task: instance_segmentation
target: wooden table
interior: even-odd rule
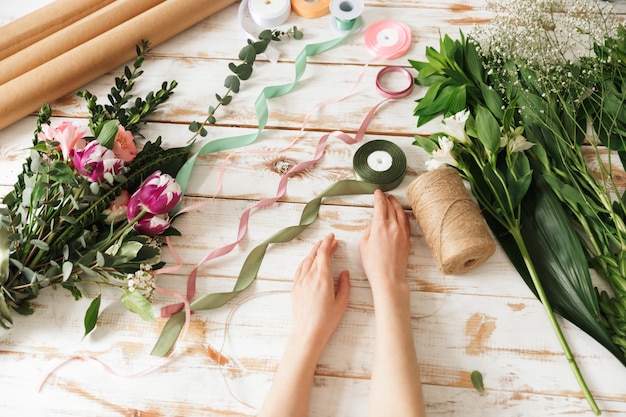
[[[335,256],[334,269],[351,269],[352,287],[348,311],[319,362],[311,406],[311,416],[365,416],[375,332],[371,292],[360,265],[357,247],[361,235],[371,216],[371,195],[325,199],[317,222],[290,243],[270,246],[254,286],[221,309],[194,313],[187,337],[179,343],[177,353],[169,363],[148,355],[166,319],[149,324],[126,310],[113,294],[105,299],[98,329],[84,340],[82,319],[90,300],[74,301],[65,290],[42,291],[32,317],[17,317],[14,329],[0,332],[0,416],[217,416],[254,415],[269,387],[290,328],[290,285],[296,266],[316,241],[333,231],[341,242]],[[412,244],[408,277],[412,293],[414,338],[420,363],[428,416],[592,416],[541,306],[500,250],[479,268],[458,276],[445,276],[437,269],[404,195],[408,184],[423,171],[426,154],[412,144],[416,121],[411,111],[423,90],[417,87],[407,98],[383,104],[374,117],[363,140],[388,139],[399,145],[408,157],[408,171],[403,183],[392,192],[411,214]],[[237,153],[227,165],[222,192],[212,202],[221,165],[229,151],[200,157],[184,203],[209,203],[176,221],[184,237],[173,240],[185,264],[179,272],[159,277],[161,287],[183,292],[189,272],[209,251],[235,241],[240,214],[258,200],[273,196],[285,166],[310,159],[321,135],[337,129],[353,135],[368,111],[382,99],[374,89],[375,74],[387,64],[409,67],[407,59],[424,59],[425,46],[438,46],[439,32],[454,35],[490,18],[481,0],[369,0],[362,16],[366,25],[381,19],[394,19],[410,25],[414,44],[406,55],[393,61],[374,60],[365,70],[363,81],[349,98],[313,112],[304,136],[289,150],[277,152],[297,136],[305,116],[314,104],[349,93],[360,71],[372,58],[359,34],[324,54],[309,58],[304,76],[291,93],[269,101],[269,125],[250,149],[273,151],[265,154]],[[214,94],[224,92],[222,83],[245,40],[237,21],[237,3],[154,49],[147,60],[139,91],[157,89],[162,81],[175,79],[180,83],[172,99],[154,117],[144,133],[149,139],[161,135],[168,146],[182,145],[189,138],[188,123],[203,117],[205,109],[214,103]],[[231,289],[248,251],[279,229],[297,223],[303,205],[336,180],[352,178],[352,156],[358,147],[331,138],[322,161],[313,168],[290,179],[286,196],[272,207],[252,212],[247,237],[230,253],[200,268],[199,294]],[[254,131],[258,123],[253,104],[263,87],[293,81],[293,61],[305,44],[336,38],[329,16],[310,20],[293,14],[287,24],[301,28],[306,38],[275,43],[282,55],[277,64],[262,60],[231,105],[218,110],[218,124],[210,129],[205,141]],[[561,320],[562,327],[588,384],[605,416],[626,416],[626,368],[582,331]],[[0,131],[0,194],[6,194],[15,180],[31,139],[35,118],[30,116]],[[86,113],[82,99],[70,95],[53,104],[56,122],[71,120],[84,125]],[[0,5],[0,25],[47,4],[48,0],[24,0]],[[72,359],[52,373],[39,393],[38,386],[52,368],[77,354],[97,358],[119,373],[129,375],[156,366],[155,371],[134,379],[113,375],[89,360]],[[95,80],[85,87],[104,98],[119,70]],[[485,393],[479,393],[473,386],[469,375],[476,369],[484,376]],[[160,295],[155,307],[174,301]],[[165,261],[175,263],[166,249]]]

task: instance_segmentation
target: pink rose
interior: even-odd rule
[[[42,126],[42,132],[39,133],[38,137],[43,140],[58,142],[61,149],[62,155],[64,160],[68,160],[71,153],[86,133],[86,130],[82,130],[77,126],[67,120],[56,127],[52,127],[46,124]],[[84,141],[80,144],[84,146]]]
[[[125,130],[123,126],[119,125],[117,133],[114,140],[113,151],[116,157],[122,160],[127,163],[133,161],[138,153],[137,147],[134,141],[134,138],[132,132]]]

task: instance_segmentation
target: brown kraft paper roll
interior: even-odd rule
[[[37,10],[0,27],[0,59],[3,59],[77,21],[103,7],[113,2],[113,0],[57,0]]]
[[[455,169],[448,167],[442,167],[422,174],[411,183],[407,189],[406,193],[417,221],[424,234],[425,239],[435,259],[437,265],[444,274],[458,275],[468,271],[478,266],[492,256],[496,248],[496,243],[481,213],[480,208],[472,198],[465,186],[459,174]]]
[[[51,102],[72,92],[130,60],[135,56],[135,46],[146,40],[155,46],[182,32],[219,11],[236,2],[236,0],[167,0],[118,26],[0,86],[0,129],[5,127],[35,111],[45,102]]]
[[[165,0],[117,0],[101,9],[29,46],[0,61],[0,85],[5,83],[85,42],[121,24]]]

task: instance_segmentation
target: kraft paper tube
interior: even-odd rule
[[[101,9],[66,27],[0,61],[0,85],[22,74],[113,28],[138,15],[165,0],[117,0]]]
[[[45,102],[51,102],[72,92],[130,60],[135,56],[135,46],[145,39],[155,46],[176,35],[237,1],[235,0],[167,0],[120,25],[10,81],[0,86],[0,129],[5,127],[36,110]]]
[[[412,182],[407,189],[406,194],[429,247],[440,270],[445,274],[458,275],[468,271],[478,266],[488,259],[495,251],[496,245],[479,207],[468,192],[459,174],[455,169],[448,167],[442,167],[421,175]]]
[[[77,21],[99,9],[113,2],[113,0],[57,0],[31,13],[0,27],[0,59],[3,59],[24,48]]]

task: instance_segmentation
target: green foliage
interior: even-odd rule
[[[74,164],[61,153],[57,142],[39,137],[42,127],[50,122],[51,108],[45,103],[40,110],[29,158],[24,163],[12,190],[2,200],[4,207],[0,208],[0,325],[8,329],[13,323],[11,311],[26,315],[33,312],[31,301],[37,297],[42,288],[59,287],[67,289],[76,300],[82,298],[84,285],[115,287],[122,289],[124,303],[132,311],[152,321],[146,305],[153,290],[151,268],[159,268],[163,265],[160,246],[153,237],[139,235],[123,213],[122,219],[105,221],[112,202],[123,192],[133,193],[147,177],[157,170],[175,177],[188,158],[190,146],[164,149],[161,138],[146,142],[134,160],[123,167],[121,173],[111,177],[110,181],[92,182],[76,170]],[[89,125],[93,135],[92,139],[111,149],[120,124],[138,136],[146,117],[169,97],[177,83],[164,83],[159,91],[150,93],[143,99],[131,101],[134,85],[143,72],[139,70],[148,51],[148,43],[144,42],[136,48],[138,56],[132,67],[125,67],[123,76],[117,77],[107,105],[98,104],[95,96],[85,90],[78,94],[86,99],[89,112]],[[102,297],[97,296],[86,311],[84,322],[86,336],[96,327]],[[133,289],[129,290],[132,275]],[[169,234],[178,234],[175,229]]]
[[[98,104],[98,97],[86,90],[81,91],[76,94],[84,98],[87,104],[87,108],[90,114],[89,123],[90,129],[94,137],[98,137],[102,128],[107,121],[116,120],[127,130],[135,134],[139,131],[141,123],[146,124],[146,118],[150,115],[163,103],[169,99],[177,85],[177,81],[163,82],[160,89],[155,92],[151,91],[144,98],[136,97],[131,107],[127,105],[133,97],[132,91],[138,78],[143,74],[142,66],[147,55],[150,51],[149,42],[144,40],[136,49],[137,57],[131,68],[127,65],[124,69],[123,75],[115,78],[115,85],[107,96],[109,104]]]
[[[192,121],[189,125],[189,130],[195,134],[190,138],[190,142],[194,140],[199,136],[204,137],[208,134],[206,127],[217,123],[217,119],[215,116],[216,110],[222,106],[229,105],[233,99],[233,94],[239,93],[241,86],[241,82],[249,79],[253,73],[254,63],[258,55],[264,52],[272,41],[281,41],[284,36],[291,37],[298,40],[303,38],[303,34],[295,25],[287,31],[273,30],[265,30],[260,33],[258,37],[258,41],[247,40],[247,44],[239,51],[238,58],[242,62],[238,64],[231,62],[227,65],[232,74],[225,78],[224,85],[226,92],[222,94],[215,94],[217,105],[208,107],[207,116],[202,122],[196,121]]]

